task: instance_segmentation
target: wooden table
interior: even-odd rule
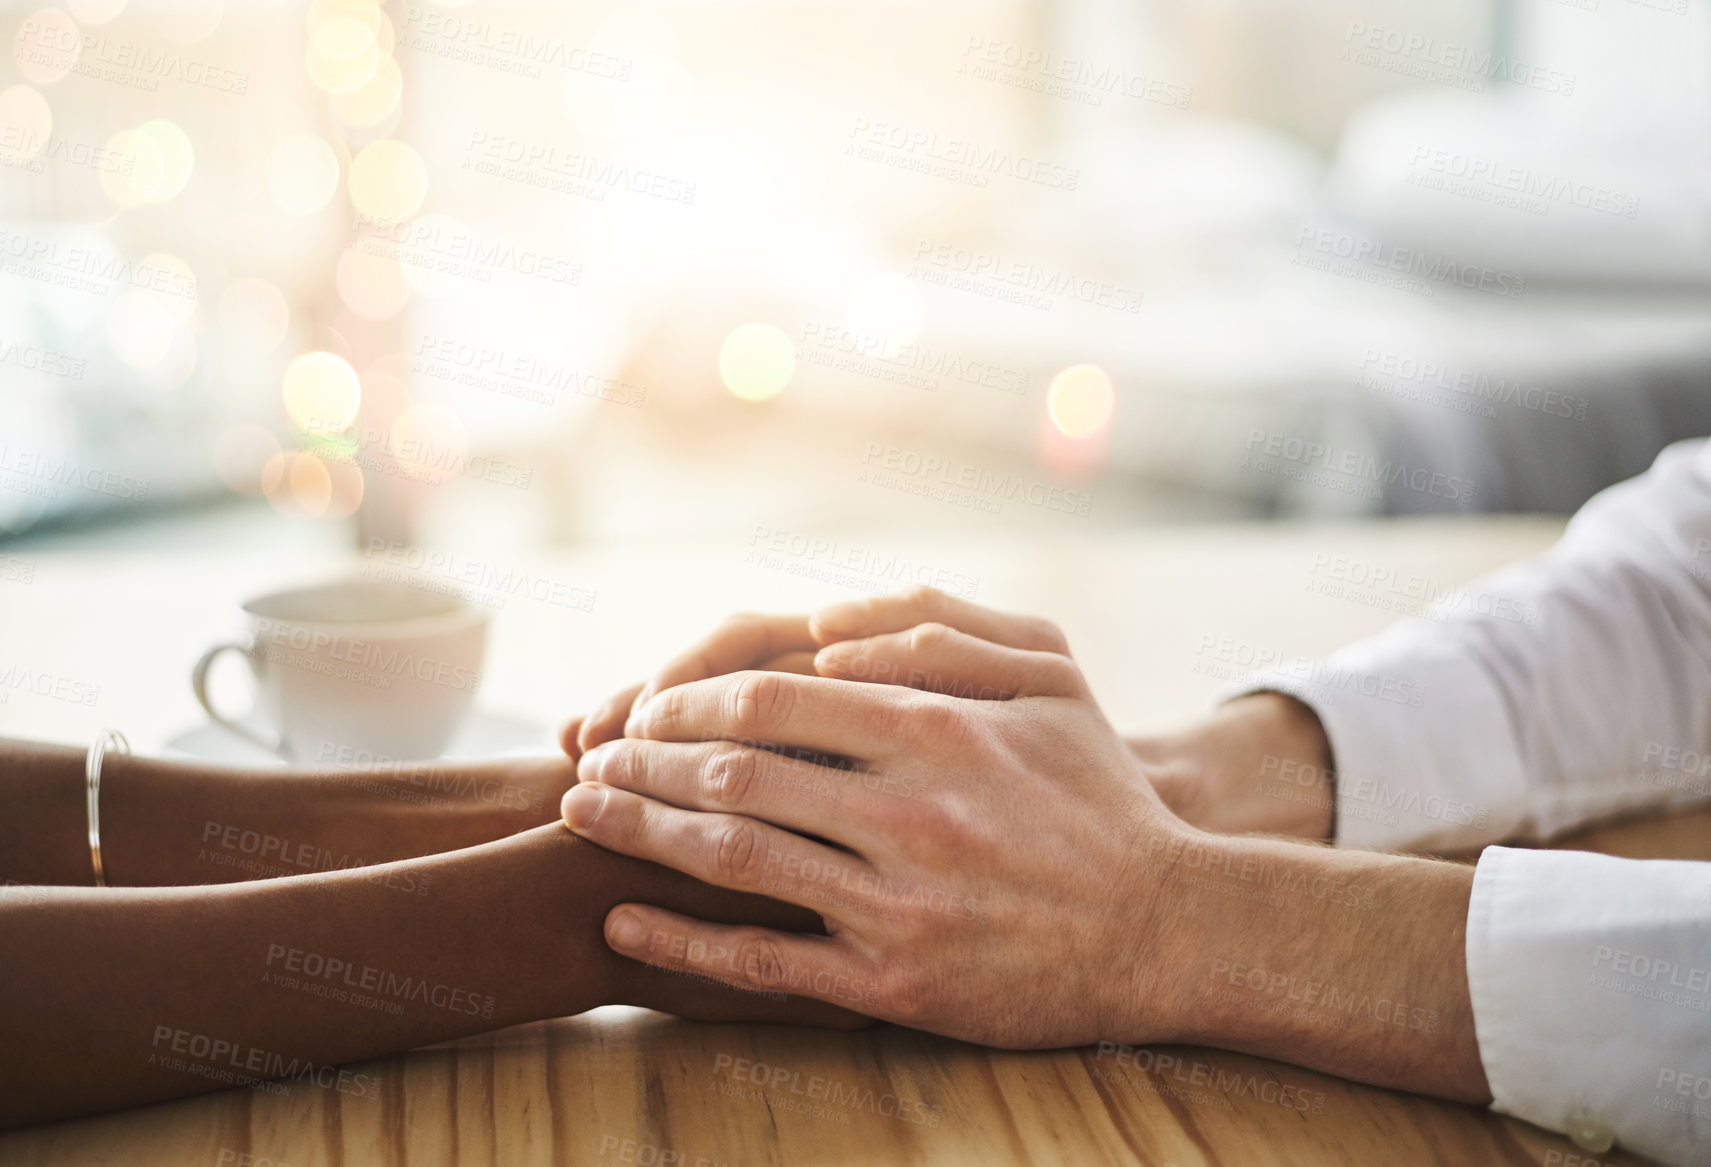
[[[1641,1161],[1619,1153],[1586,1158],[1567,1140],[1485,1111],[1346,1082],[1268,1060],[1197,1048],[999,1053],[888,1026],[856,1034],[688,1023],[640,1010],[613,1008],[383,1058],[362,1067],[382,1082],[368,1098],[298,1084],[281,1095],[243,1089],[0,1136],[0,1164],[308,1166],[328,1164],[621,1164],[734,1167],[750,1164],[1352,1164],[1535,1163],[1560,1167]],[[1561,524],[1534,520],[1429,521],[1367,525],[1180,528],[1116,536],[1072,532],[1019,545],[848,539],[844,542],[978,580],[977,599],[1052,615],[1065,627],[1105,707],[1123,729],[1148,729],[1192,715],[1225,680],[1226,655],[1321,653],[1394,620],[1398,603],[1384,588],[1328,594],[1322,581],[1356,563],[1449,586],[1551,543]],[[374,570],[376,559],[297,551],[241,557],[222,552],[33,555],[29,582],[0,582],[0,637],[7,659],[101,686],[94,706],[11,692],[0,706],[0,733],[79,742],[111,723],[149,750],[199,719],[186,678],[199,648],[238,627],[229,606],[253,591],[346,568]],[[740,543],[529,558],[514,564],[597,592],[591,613],[515,599],[497,610],[484,703],[546,724],[639,673],[730,609],[799,610],[884,580],[809,578],[816,557],[773,560]],[[1622,855],[1711,859],[1711,812],[1608,826],[1567,843]]]

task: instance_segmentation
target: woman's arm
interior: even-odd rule
[[[356,1092],[390,1089],[392,1084],[338,1075],[342,1063],[610,1003],[647,1005],[706,1019],[854,1024],[854,1015],[816,1002],[740,992],[640,965],[611,953],[601,934],[604,917],[620,901],[643,900],[719,921],[818,931],[818,916],[762,898],[711,888],[664,868],[604,851],[554,824],[478,847],[374,867],[222,887],[140,888],[0,887],[0,1128],[112,1109],[272,1078]]]
[[[341,869],[449,851],[494,840],[555,820],[560,796],[575,781],[574,765],[564,758],[527,758],[479,762],[404,763],[367,770],[247,770],[108,753],[102,763],[100,819],[105,878],[113,886],[167,886],[230,882]],[[86,827],[84,749],[0,738],[0,882],[88,886],[93,882]]]

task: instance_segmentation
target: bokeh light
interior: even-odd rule
[[[279,143],[271,153],[267,167],[267,185],[272,202],[286,213],[299,216],[312,214],[327,205],[337,188],[339,179],[339,161],[331,146],[319,136],[304,133],[291,136]]]
[[[120,208],[130,208],[152,200],[162,186],[166,172],[166,164],[154,139],[133,129],[114,134],[106,144],[106,150],[128,160],[131,164],[128,171],[122,166],[114,169],[102,168],[97,175],[103,190],[111,201]]]
[[[320,25],[311,35],[305,54],[305,64],[312,84],[327,94],[349,93],[360,88],[374,76],[382,59],[381,49],[376,39],[375,28],[349,16],[338,15]]]
[[[1048,395],[1048,410],[1053,423],[1063,435],[1073,438],[1086,438],[1098,432],[1108,423],[1114,408],[1114,388],[1108,375],[1096,365],[1084,364],[1065,369],[1052,380]]]
[[[164,203],[175,197],[186,186],[194,167],[194,150],[188,135],[177,124],[165,119],[155,119],[141,125],[132,136],[132,140],[142,139],[152,144],[161,162],[160,176],[155,188],[144,196],[146,201],[153,203]]]
[[[924,302],[914,282],[900,273],[887,273],[866,281],[855,290],[847,307],[846,322],[850,331],[858,337],[880,339],[895,345],[912,344],[920,335],[924,313]]]
[[[82,44],[81,30],[72,17],[58,9],[46,8],[23,18],[14,39],[14,57],[21,75],[28,81],[38,84],[51,84],[66,76],[79,60]]]
[[[732,394],[746,401],[762,401],[778,395],[789,383],[795,367],[794,349],[789,338],[782,330],[771,324],[756,322],[737,327],[726,339],[720,349],[718,363],[722,381]]]
[[[313,454],[293,451],[282,453],[270,459],[262,474],[267,483],[265,492],[269,502],[280,513],[293,517],[321,517],[327,510],[333,494],[333,483],[327,465]]]
[[[360,382],[352,366],[337,354],[325,351],[312,351],[296,357],[286,368],[283,379],[283,401],[288,414],[299,428],[314,433],[335,433],[348,427],[355,418],[361,402]]]
[[[53,121],[50,104],[38,91],[28,85],[16,84],[0,92],[0,160],[9,165],[20,165],[40,154],[51,137]]]
[[[380,125],[398,109],[402,92],[402,74],[396,60],[388,58],[381,63],[366,82],[354,90],[330,95],[329,102],[334,113],[346,126],[362,129]]]
[[[415,214],[426,198],[428,178],[427,169],[420,155],[411,146],[395,139],[383,139],[364,148],[352,159],[348,183],[351,202],[358,211],[376,220],[391,223],[401,222]]]
[[[283,341],[289,329],[290,317],[289,305],[280,290],[267,280],[256,277],[241,277],[228,285],[221,295],[218,311],[221,328],[231,340],[256,353],[271,352]]]
[[[323,518],[336,519],[348,517],[358,509],[364,496],[364,477],[361,469],[354,461],[323,462],[329,481],[329,497],[323,511]]]

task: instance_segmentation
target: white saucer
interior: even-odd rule
[[[452,759],[476,759],[509,756],[535,756],[558,753],[558,747],[553,730],[538,724],[487,710],[475,710],[441,757]],[[217,723],[207,722],[176,734],[165,745],[165,754],[203,761],[250,767],[286,767],[289,763],[256,743]]]

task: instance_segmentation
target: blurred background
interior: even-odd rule
[[[885,530],[991,536],[1193,519],[1574,509],[1599,487],[1642,470],[1666,442],[1711,431],[1711,0],[993,0],[925,5],[843,0],[640,0],[576,5],[349,0],[65,0],[57,8],[7,3],[0,97],[0,537],[14,545],[319,540],[411,557],[437,547],[472,555],[534,548]]]

